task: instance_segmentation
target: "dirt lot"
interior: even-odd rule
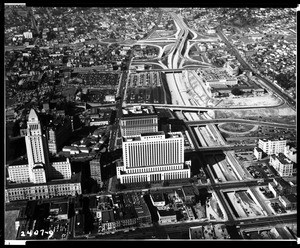
[[[251,107],[260,106],[276,106],[280,104],[281,102],[279,99],[268,95],[264,96],[248,97],[242,98],[244,97],[238,98],[225,98],[221,99],[221,101],[218,100],[218,107],[229,107],[247,106]]]
[[[19,212],[19,210],[14,210],[10,211],[5,211],[5,240],[15,240],[16,238],[16,233],[17,235],[15,228],[15,221],[18,216]]]
[[[296,115],[296,111],[295,111],[288,107],[282,106],[284,107],[272,108],[255,109],[243,110],[224,110],[218,111],[220,110],[215,111],[215,118],[244,118],[250,116],[260,116],[264,117],[275,116],[291,116]]]

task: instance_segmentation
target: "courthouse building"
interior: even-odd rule
[[[123,151],[123,164],[117,165],[117,177],[121,183],[153,182],[158,182],[164,180],[169,180],[186,178],[190,178],[190,166],[189,161],[184,163],[184,139],[181,132],[171,132],[166,134],[160,130],[159,132],[147,133],[143,133],[138,135],[124,136],[122,145]]]
[[[124,136],[139,135],[137,134],[152,132],[157,132],[158,130],[158,117],[156,112],[153,106],[148,106],[144,107],[140,106],[135,106],[131,107],[122,109],[123,113],[122,117],[120,120],[121,135]]]

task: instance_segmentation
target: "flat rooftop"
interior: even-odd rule
[[[144,117],[151,115],[157,115],[156,111],[153,106],[143,106],[137,105],[135,106],[124,108],[122,110],[123,117],[121,118],[132,117],[137,117],[146,116]]]
[[[159,136],[158,139],[167,139],[178,138],[182,138],[183,136],[181,132],[170,132],[165,134],[165,132],[163,131],[157,131],[159,132],[155,132],[143,133],[139,135],[128,136],[124,136],[123,139],[124,143],[125,142],[139,141],[146,140],[148,136],[150,139],[151,137],[156,138],[154,137]]]
[[[10,183],[6,184],[6,188],[18,188],[31,187],[35,186],[50,185],[62,184],[75,183],[80,183],[81,181],[81,172],[78,173],[73,175],[72,175],[71,179],[62,179],[52,180],[45,183],[36,184],[34,183],[28,182],[30,183]]]
[[[280,162],[282,164],[291,164],[292,162],[291,160],[286,157],[283,153],[279,153],[278,155],[270,155],[274,158],[277,158]]]

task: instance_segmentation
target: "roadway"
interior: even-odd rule
[[[205,147],[193,146],[196,148],[192,149],[188,149],[184,151],[188,153],[191,152],[200,151],[205,152],[214,151],[230,151],[244,149],[252,149],[257,145],[255,144],[251,145],[249,144],[247,145],[232,145],[214,146]]]
[[[272,106],[247,106],[241,107],[243,106],[235,107],[213,107],[193,106],[179,105],[165,104],[139,103],[143,106],[148,106],[150,105],[155,107],[156,108],[164,108],[174,110],[196,111],[200,111],[217,110],[242,110],[261,109],[271,108],[273,109],[280,106],[284,105],[284,102],[280,103],[280,104]],[[137,104],[135,104],[126,104],[126,106],[133,106]]]
[[[119,95],[120,99],[117,101],[116,106],[116,114],[114,122],[111,127],[111,131],[109,143],[109,151],[112,151],[116,149],[116,143],[118,135],[119,127],[119,121],[122,115],[122,103],[124,99],[125,93],[126,81],[127,83],[129,73],[128,71],[124,71],[122,74],[121,82],[119,87]]]
[[[243,123],[248,124],[261,125],[277,127],[284,128],[296,128],[296,124],[290,124],[280,123],[268,122],[252,120],[238,119],[206,119],[208,120],[190,121],[185,121],[186,124],[190,126],[194,126],[206,124],[210,123],[214,124],[223,123]]]
[[[241,56],[234,46],[231,44],[222,32],[220,25],[216,30],[216,31],[221,38],[228,47],[231,48],[234,53],[236,57],[244,68],[249,70],[252,71],[253,74],[261,80],[262,80],[265,86],[270,89],[283,99],[289,106],[295,110],[296,106],[296,102],[292,97],[287,94],[283,92],[272,83],[265,78],[260,75],[258,70],[253,69]]]

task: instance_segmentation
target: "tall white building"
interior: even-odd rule
[[[39,119],[35,110],[31,109],[28,119],[27,126],[27,133],[25,139],[27,154],[27,161],[17,161],[11,164],[7,167],[9,183],[6,186],[6,201],[17,200],[31,199],[48,198],[53,195],[57,196],[67,194],[73,195],[77,192],[79,195],[81,192],[81,186],[80,177],[72,178],[71,165],[69,159],[61,158],[53,158],[49,161],[47,142],[45,134],[43,134],[41,125]]]
[[[280,139],[269,140],[265,139],[259,139],[258,143],[258,147],[262,149],[265,153],[269,155],[281,153],[284,153],[284,150],[286,146],[286,140],[283,140],[282,138]]]
[[[45,170],[47,170],[48,164],[48,149],[46,140],[46,136],[42,132],[41,125],[37,115],[34,109],[31,109],[29,115],[27,125],[27,134],[25,137],[27,155],[29,170],[29,177],[31,182],[38,180],[34,177],[39,174],[33,170],[36,166],[39,167],[39,172],[41,173],[41,166]]]
[[[119,178],[121,183],[150,182],[186,178],[190,178],[190,168],[188,164],[184,162],[184,139],[181,132],[171,132],[166,134],[160,130],[160,132],[148,133],[132,136],[124,136],[122,145],[123,151],[123,164],[117,166],[117,178]]]
[[[278,153],[280,154],[274,154],[270,156],[270,163],[274,168],[280,175],[280,176],[285,177],[292,176],[293,172],[293,162],[289,159],[282,153]]]
[[[128,108],[124,108],[122,111],[123,115],[121,119],[120,118],[120,123],[121,135],[124,136],[129,136],[141,134],[141,133],[156,132],[158,131],[158,117],[156,112],[153,106],[142,107],[140,106],[135,106]]]
[[[285,156],[292,161],[292,162],[297,163],[297,152],[296,148],[292,147],[291,148],[288,144],[285,148],[284,153]]]

